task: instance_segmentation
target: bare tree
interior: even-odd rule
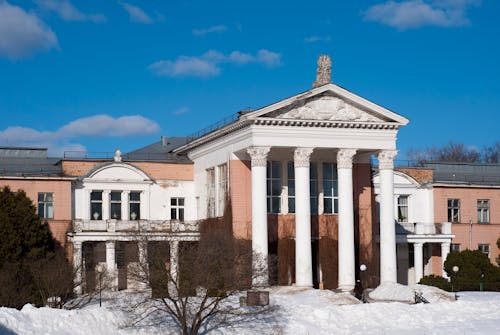
[[[485,163],[491,163],[493,164],[500,163],[500,141],[497,141],[497,142],[490,146],[488,146],[484,147],[483,152],[483,159]]]
[[[410,149],[408,153],[408,158],[412,161],[416,162],[417,165],[421,165],[425,163],[431,161],[453,162],[474,163],[480,163],[482,160],[482,155],[480,151],[472,147],[468,147],[461,143],[450,142],[442,147],[430,147],[423,149]]]
[[[152,250],[148,247],[148,260],[139,262],[139,265],[133,275],[135,279],[147,285],[151,290],[152,298],[156,303],[154,308],[139,309],[134,305],[134,311],[143,310],[137,321],[141,321],[153,315],[162,315],[171,317],[183,335],[198,334],[202,327],[214,326],[231,321],[231,317],[241,313],[237,304],[227,302],[237,292],[251,287],[252,257],[251,245],[246,241],[237,240],[233,237],[230,213],[226,213],[223,218],[206,220],[200,224],[200,240],[196,242],[181,242],[179,246],[178,267],[166,266],[165,252],[158,248]],[[148,238],[147,233],[140,236],[143,244]]]

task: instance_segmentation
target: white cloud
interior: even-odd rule
[[[245,53],[238,51],[234,51],[229,54],[229,59],[232,61],[236,63],[243,64],[247,63],[252,62],[254,61],[254,57],[250,54],[249,53]]]
[[[27,57],[38,51],[47,51],[53,48],[58,49],[58,41],[54,32],[41,20],[33,13],[29,13],[17,6],[11,5],[7,2],[0,2],[0,57],[4,56],[10,59],[18,59]]]
[[[213,26],[206,28],[196,29],[192,29],[192,34],[196,36],[203,36],[210,33],[223,32],[225,32],[227,29],[228,28],[224,25],[215,25],[217,26]]]
[[[400,2],[390,1],[382,4],[378,4],[371,7],[363,14],[366,20],[378,22],[402,30],[427,26],[455,27],[469,24],[470,22],[466,15],[468,7],[481,4],[479,0],[432,0],[428,1],[420,0],[408,0]]]
[[[257,62],[263,63],[264,64],[269,67],[273,67],[280,66],[281,64],[281,54],[270,51],[265,49],[262,49],[258,51],[257,56]]]
[[[221,74],[221,64],[225,63],[236,64],[244,64],[253,63],[262,64],[268,67],[275,67],[282,64],[281,59],[282,55],[265,49],[261,49],[254,55],[235,50],[226,55],[216,50],[210,50],[200,56],[180,56],[174,60],[161,60],[151,64],[148,68],[152,73],[158,76],[175,77],[212,77]]]
[[[123,2],[119,2],[120,5],[127,11],[129,15],[130,21],[139,23],[150,24],[154,22],[154,20],[140,8],[137,6],[132,5],[128,3]]]
[[[88,117],[77,119],[62,127],[57,132],[57,134],[65,138],[71,137],[88,136],[131,136],[155,133],[160,129],[157,123],[139,115],[125,116],[114,118],[108,115],[96,115]]]
[[[41,131],[31,128],[15,126],[7,128],[0,132],[0,145],[17,146],[25,146],[48,147],[51,153],[57,153],[69,150],[86,151],[82,145],[69,141],[85,137],[116,137],[137,136],[156,133],[160,130],[159,125],[155,122],[139,115],[128,116],[124,116],[116,118],[108,115],[95,115],[93,116],[77,119],[65,125],[54,131]]]
[[[304,42],[307,43],[323,42],[327,42],[331,41],[331,37],[329,36],[322,36],[314,35],[312,36],[311,36],[304,38]]]
[[[47,10],[52,11],[57,13],[59,17],[65,21],[90,21],[96,23],[102,23],[106,21],[106,17],[102,14],[88,14],[84,13],[74,6],[70,1],[66,0],[36,0],[35,2],[42,8]]]
[[[182,106],[184,107],[181,107],[176,110],[171,114],[175,115],[182,115],[186,114],[190,112],[190,109],[188,107]]]
[[[155,75],[160,76],[176,77],[181,76],[208,77],[218,75],[220,71],[219,67],[213,62],[199,58],[194,57],[180,56],[175,61],[163,60],[153,63],[148,67]]]

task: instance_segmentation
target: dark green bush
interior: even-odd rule
[[[73,270],[71,265],[67,260],[63,250],[57,250],[47,224],[41,221],[32,202],[23,191],[12,192],[7,186],[0,190],[0,306],[5,306],[17,308],[22,308],[24,304],[29,303],[39,306],[46,304],[48,297],[57,296],[64,301],[70,298],[73,293]]]
[[[444,264],[446,272],[453,282],[454,290],[457,291],[476,291],[480,290],[480,284],[483,283],[483,289],[491,291],[500,291],[500,268],[492,264],[487,256],[478,250],[465,250],[460,252],[451,252],[448,256]],[[453,266],[458,266],[459,270],[457,273],[453,272]]]
[[[451,285],[449,281],[445,278],[441,277],[442,276],[428,275],[430,276],[425,276],[420,280],[419,284],[437,287],[444,290],[449,291],[451,291]]]

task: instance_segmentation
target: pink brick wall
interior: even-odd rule
[[[38,192],[49,192],[53,193],[54,201],[54,220],[47,220],[50,229],[53,235],[55,240],[59,242],[64,247],[66,243],[66,233],[71,225],[71,198],[71,181],[67,180],[48,180],[26,179],[0,179],[0,187],[9,186],[12,191],[23,190],[32,201],[37,209],[38,205]]]
[[[245,239],[251,239],[251,161],[230,160],[230,192],[233,217],[233,233],[236,238]]]
[[[194,180],[194,173],[193,164],[178,164],[172,163],[150,162],[134,162],[129,164],[133,165],[148,174],[152,179],[159,180]],[[73,160],[69,161],[62,161],[62,167],[64,174],[72,176],[81,176],[86,175],[89,171],[95,167],[110,162],[102,161],[80,161]]]
[[[434,204],[435,218],[436,222],[443,222],[448,221],[447,212],[447,199],[460,199],[460,223],[456,223],[452,224],[452,233],[456,236],[451,243],[459,243],[462,251],[469,248],[469,244],[470,219],[472,222],[472,250],[478,249],[478,244],[490,244],[490,260],[494,263],[500,252],[497,247],[496,242],[500,236],[500,189],[484,188],[450,187],[434,187]],[[490,224],[477,224],[477,200],[488,199],[490,210]]]

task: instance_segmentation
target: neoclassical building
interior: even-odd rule
[[[228,195],[232,205],[234,234],[239,238],[251,239],[256,260],[266,260],[271,255],[277,256],[277,283],[308,287],[319,286],[349,291],[354,288],[359,263],[367,263],[372,282],[397,282],[393,162],[397,153],[396,144],[398,130],[409,122],[406,118],[352,93],[330,81],[330,58],[322,55],[318,61],[317,77],[312,89],[256,110],[243,112],[233,122],[194,139],[174,150],[176,154],[186,155],[194,164],[194,190],[199,203],[198,218],[221,215],[223,199]],[[380,219],[374,217],[375,200],[371,185],[370,156],[377,156],[380,173]],[[253,274],[254,286],[266,286],[273,275],[265,271]]]
[[[464,184],[432,174],[436,167],[425,169],[394,169],[398,130],[410,122],[406,118],[361,97],[331,82],[331,60],[326,56],[320,56],[316,79],[311,89],[259,109],[242,111],[230,121],[192,137],[163,137],[160,141],[124,155],[118,150],[108,158],[73,157],[69,154],[61,159],[50,159],[31,149],[0,152],[0,184],[26,189],[51,224],[51,228],[62,245],[67,245],[82,284],[77,292],[90,291],[95,284],[97,266],[103,265],[114,279],[112,284],[115,289],[135,288],[127,273],[139,262],[144,262],[151,250],[164,248],[168,265],[173,272],[178,268],[179,244],[196,242],[199,238],[199,220],[224,215],[227,204],[231,206],[233,234],[236,238],[251,241],[254,263],[253,286],[290,285],[351,291],[359,278],[365,286],[373,287],[381,283],[415,283],[425,274],[445,274],[442,270],[443,261],[451,248],[483,246],[493,244],[491,223],[489,231],[483,221],[497,218],[492,208],[498,203],[498,182],[485,184]],[[16,160],[29,151],[32,172],[29,164],[16,163],[24,169],[20,175],[13,164],[12,151]],[[478,220],[472,224],[473,206],[477,201]],[[481,232],[481,239],[466,238],[468,232]],[[138,232],[147,232],[148,241],[138,240]],[[468,201],[471,192],[480,192],[475,202]],[[361,263],[366,265],[366,272],[359,271]],[[43,164],[45,171],[39,170],[36,164]]]

